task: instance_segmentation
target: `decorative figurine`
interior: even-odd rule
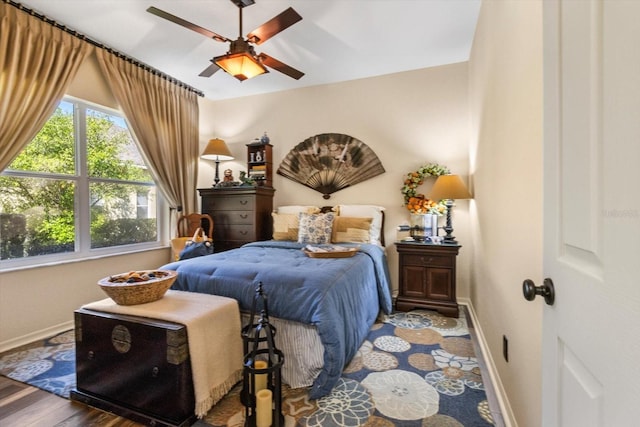
[[[270,141],[270,138],[268,136],[266,130],[263,135],[260,139],[261,144],[267,145]]]
[[[241,186],[254,186],[256,181],[247,176],[247,174],[245,171],[241,171],[240,174],[240,178],[239,178],[241,182]]]
[[[224,172],[224,179],[223,177],[224,182],[233,182],[234,178],[233,177],[232,170],[230,169],[226,169]]]

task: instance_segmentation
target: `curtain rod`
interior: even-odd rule
[[[15,7],[43,21],[78,38],[106,51],[130,63],[183,88],[195,93],[201,97],[205,97],[203,92],[164,73],[150,66],[90,38],[81,33],[67,27],[48,17],[22,5],[23,4],[10,0],[2,0],[3,2]]]

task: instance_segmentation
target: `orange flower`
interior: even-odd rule
[[[432,213],[434,208],[437,208],[438,204],[432,200],[425,198],[423,195],[419,195],[415,197],[410,197],[406,206],[408,210],[412,213],[416,213],[420,214],[427,213]]]

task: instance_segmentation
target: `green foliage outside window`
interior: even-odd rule
[[[157,240],[155,211],[149,213],[148,207],[155,205],[155,186],[126,128],[117,123],[120,118],[86,108],[86,157],[80,157],[77,152],[76,133],[72,104],[63,101],[38,134],[12,162],[4,175],[0,177],[0,259],[76,251],[78,203],[78,191],[90,192],[84,199],[89,201],[91,248],[97,248],[153,241]],[[86,158],[85,171],[75,159]],[[141,208],[138,204],[141,199],[150,204]]]

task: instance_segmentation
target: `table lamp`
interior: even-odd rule
[[[458,175],[440,175],[437,179],[432,188],[429,197],[432,200],[446,200],[447,213],[446,216],[446,225],[443,230],[447,231],[443,241],[444,244],[456,244],[458,243],[452,234],[453,230],[451,219],[451,215],[454,199],[470,199],[471,195],[462,180]]]
[[[232,156],[230,151],[225,142],[218,138],[210,139],[205,149],[201,155],[201,158],[209,160],[214,160],[216,165],[215,171],[214,186],[217,186],[220,180],[219,175],[219,162],[224,161],[233,160],[234,157]]]

